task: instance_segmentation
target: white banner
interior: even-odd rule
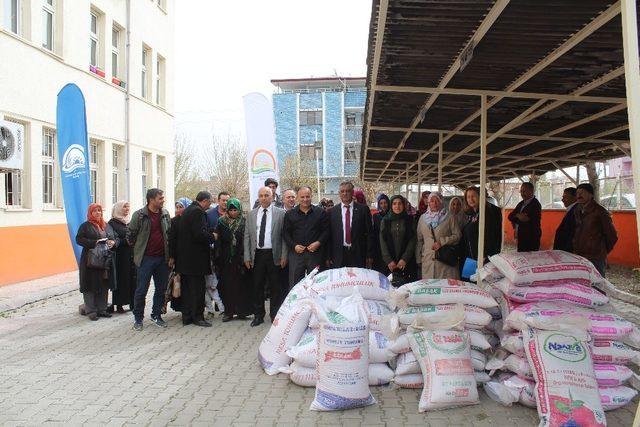
[[[243,97],[245,116],[249,178],[250,203],[249,210],[253,207],[259,188],[264,186],[264,181],[268,178],[273,178],[279,181],[279,174],[276,155],[276,148],[272,105],[269,99],[259,93],[250,93]]]
[[[24,166],[24,125],[12,122],[0,120],[0,170],[23,170]]]

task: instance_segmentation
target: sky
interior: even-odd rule
[[[215,135],[236,135],[244,139],[244,123],[242,97],[249,92],[260,92],[269,97],[275,89],[270,83],[270,79],[330,76],[334,75],[358,77],[366,75],[366,58],[372,0],[250,0],[175,0],[175,101],[176,133],[185,135],[199,146],[209,143]]]

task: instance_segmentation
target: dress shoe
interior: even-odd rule
[[[119,305],[118,307],[117,305],[117,313],[121,313],[119,314],[125,313],[125,311],[123,307],[124,306]]]
[[[113,315],[107,312],[100,312],[96,315],[99,317],[107,318],[111,318],[112,316]]]
[[[88,318],[93,321],[97,321],[98,319],[98,314],[96,313],[91,313],[87,315]]]
[[[238,315],[236,318],[239,320],[247,320],[247,316],[245,315]]]
[[[183,318],[182,320],[182,324],[185,326],[192,324],[193,322],[192,320],[187,318]]]
[[[229,315],[224,315],[222,319],[222,321],[223,323],[228,322],[232,320],[233,320],[233,316]]]
[[[254,318],[251,323],[250,326],[253,327],[258,326],[263,323],[264,323],[264,320],[260,318]]]
[[[211,323],[205,320],[199,320],[193,323],[197,326],[206,327],[211,327],[212,325]]]

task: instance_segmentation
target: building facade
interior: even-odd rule
[[[339,184],[342,180],[355,178],[359,170],[359,163],[365,100],[366,96],[365,78],[350,78],[330,77],[326,78],[292,79],[271,81],[278,90],[273,95],[273,108],[277,154],[280,168],[291,167],[299,161],[302,174],[315,174],[319,171],[321,193],[326,196],[336,198]]]
[[[0,120],[15,122],[24,127],[24,167],[21,171],[0,173],[0,285],[76,269],[67,231],[60,180],[56,131],[56,103],[58,91],[67,83],[77,84],[85,96],[89,141],[90,181],[93,200],[102,204],[108,220],[114,201],[127,199],[134,210],[144,205],[144,194],[149,187],[166,189],[167,206],[173,206],[174,151],[173,146],[173,64],[174,0],[15,0],[3,0],[0,4],[0,50],[4,59],[0,72]]]

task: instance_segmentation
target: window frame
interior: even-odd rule
[[[42,134],[41,160],[42,170],[42,203],[45,208],[54,208],[58,206],[58,176],[56,164],[57,136],[56,130],[48,127],[42,127]],[[47,179],[45,169],[50,170],[50,175]]]
[[[141,65],[141,89],[140,93],[142,98],[146,100],[150,100],[149,80],[148,67],[147,63],[148,63],[151,56],[151,49],[144,44],[142,48]]]
[[[146,204],[146,193],[149,188],[149,182],[148,178],[150,177],[149,168],[150,170],[150,163],[151,153],[142,150],[141,159],[141,180],[142,198],[143,204]]]
[[[90,190],[92,203],[101,203],[101,193],[100,189],[101,183],[99,171],[100,169],[100,150],[102,141],[100,140],[91,138],[89,142],[89,167],[90,173],[89,177],[90,183]]]
[[[112,26],[111,45],[111,71],[112,77],[121,80],[120,54],[121,38],[121,33],[122,29],[114,23]],[[113,45],[115,40],[115,46]],[[115,61],[113,60],[115,55]]]
[[[55,17],[56,10],[56,0],[42,0],[42,12],[43,24],[42,43],[42,47],[47,50],[51,52],[55,51],[55,41],[56,23],[55,24],[56,16]],[[51,44],[48,47],[45,41],[49,36],[46,31],[49,29],[45,23],[45,18],[48,14],[50,22],[50,40],[46,40]]]
[[[99,18],[99,13],[92,9],[90,12],[90,27],[89,31],[90,41],[90,65],[96,67],[100,67],[100,63],[99,59],[100,55],[100,50]],[[93,47],[95,43],[95,59],[93,56]],[[93,26],[93,21],[95,17],[95,32]]]
[[[22,0],[2,0],[3,16],[2,28],[7,31],[19,36],[21,36],[22,28]],[[13,2],[15,2],[15,14],[11,13],[7,14],[6,5],[13,6]],[[15,32],[13,27],[15,23]],[[6,24],[10,24],[8,28]],[[13,21],[15,16],[15,22]]]

